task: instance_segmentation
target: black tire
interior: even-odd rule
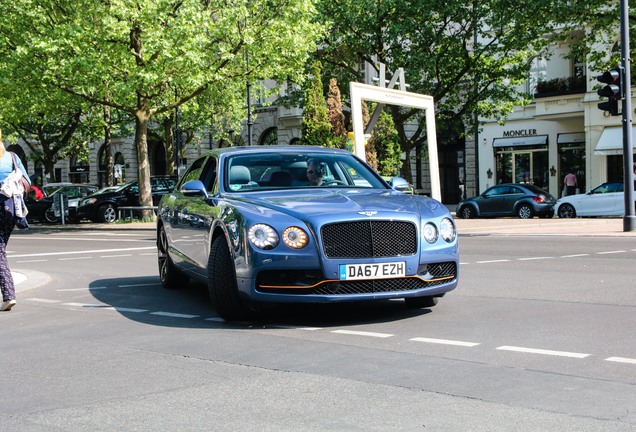
[[[471,206],[467,205],[462,207],[461,206],[458,216],[463,219],[471,219],[476,217],[476,213],[475,209]]]
[[[574,218],[576,217],[576,213],[575,209],[572,205],[568,203],[565,203],[558,207],[558,214],[559,218]]]
[[[253,311],[240,299],[236,279],[235,271],[228,246],[223,236],[219,236],[214,241],[212,245],[208,263],[208,287],[209,297],[216,308],[218,315],[227,321],[239,321],[248,319],[253,316]]]
[[[521,204],[517,210],[517,214],[519,218],[524,219],[532,219],[534,216],[534,212],[531,206],[527,204]]]
[[[98,215],[100,222],[109,223],[114,223],[117,218],[117,213],[115,208],[111,204],[107,204],[100,207],[98,211]]]
[[[162,287],[169,289],[174,289],[183,287],[187,285],[189,281],[189,277],[185,274],[177,269],[167,252],[168,248],[167,236],[164,227],[162,226],[159,233],[157,245],[158,251],[158,263],[160,280]]]
[[[434,307],[439,302],[439,297],[431,296],[427,296],[425,297],[418,297],[406,298],[404,299],[407,307],[412,308],[427,308]]]
[[[47,223],[58,223],[61,221],[61,217],[57,217],[54,213],[53,206],[50,206],[44,213],[44,218]]]

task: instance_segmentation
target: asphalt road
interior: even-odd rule
[[[12,270],[23,278],[18,284],[18,305],[10,313],[0,313],[2,388],[0,395],[3,431],[167,430],[214,431],[631,431],[636,429],[636,313],[635,269],[636,233],[623,233],[621,220],[497,220],[458,221],[461,257],[460,286],[432,309],[408,310],[400,301],[360,305],[290,306],[273,309],[257,322],[227,324],[214,313],[203,287],[195,284],[173,292],[159,287],[152,224],[122,226],[38,227],[12,236],[8,254]]]

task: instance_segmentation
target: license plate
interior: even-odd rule
[[[355,280],[374,279],[393,278],[404,277],[406,267],[405,262],[392,262],[388,263],[356,264],[340,265],[340,280]]]

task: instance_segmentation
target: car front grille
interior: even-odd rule
[[[291,270],[287,271],[264,271],[259,274],[257,280],[257,290],[261,292],[283,294],[306,295],[343,295],[377,293],[405,292],[442,285],[452,281],[457,277],[457,268],[455,262],[443,262],[421,266],[418,275],[399,278],[370,280],[355,280],[351,281],[325,280],[320,271]]]
[[[329,224],[322,227],[321,234],[325,256],[329,258],[369,258],[414,255],[417,251],[417,228],[412,222],[380,221],[357,221]]]

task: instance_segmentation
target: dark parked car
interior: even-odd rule
[[[68,212],[65,216],[65,220],[72,222],[78,222],[77,209],[80,199],[92,194],[98,190],[97,186],[83,184],[61,183],[46,185],[41,188],[46,197],[36,200],[34,194],[30,194],[25,200],[28,210],[27,219],[30,221],[36,220],[51,223],[57,223],[61,221],[61,212],[55,212],[53,204],[57,200],[58,203],[61,195],[67,195]]]
[[[510,184],[499,184],[489,188],[480,195],[461,201],[458,205],[456,211],[457,217],[467,219],[481,217],[507,217],[514,216],[525,219],[537,216],[545,218],[553,218],[556,199],[546,191],[533,185],[527,184]]]
[[[113,223],[118,217],[118,208],[129,206],[140,206],[139,197],[139,186],[137,181],[126,183],[115,189],[105,188],[81,200],[79,204],[77,212],[79,217],[83,219],[89,219],[95,222]],[[153,176],[150,180],[153,205],[157,205],[163,195],[171,191],[176,184],[177,178],[173,176]]]
[[[184,287],[190,277],[207,284],[209,295],[219,315],[228,320],[249,318],[252,312],[267,303],[316,303],[361,301],[403,298],[410,307],[433,307],[439,298],[457,286],[459,265],[455,223],[447,208],[434,199],[395,191],[371,168],[352,154],[343,150],[304,146],[274,147],[230,147],[211,151],[194,160],[172,193],[165,194],[159,205],[157,228],[158,261],[161,284],[168,288]],[[309,176],[322,179],[321,185],[310,186],[307,180]],[[395,178],[396,187],[409,186],[406,182]]]

